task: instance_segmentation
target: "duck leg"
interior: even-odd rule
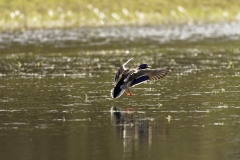
[[[124,94],[128,96],[129,96],[129,92],[125,91]]]
[[[129,88],[128,90],[129,96],[135,96],[137,94],[133,94],[130,90]]]
[[[135,96],[137,94],[133,94],[130,90],[129,88],[128,90],[124,92],[125,95],[130,96]]]
[[[133,95],[129,89],[123,93],[128,96],[133,96]]]

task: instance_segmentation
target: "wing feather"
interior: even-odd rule
[[[162,68],[160,69],[147,69],[141,70],[136,73],[134,73],[133,78],[134,78],[133,82],[131,86],[134,86],[142,83],[149,80],[150,81],[154,81],[159,80],[166,76],[169,72],[169,69],[167,68]]]
[[[149,80],[153,81],[161,79],[166,76],[169,72],[169,69],[167,68],[162,68],[158,69],[146,69],[138,71],[134,76],[136,79],[140,77],[145,76],[145,75],[149,77]]]
[[[166,76],[169,72],[169,69],[156,69],[152,70],[146,70],[146,74],[148,75],[150,81],[155,81],[161,79]]]

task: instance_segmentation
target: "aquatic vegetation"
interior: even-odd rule
[[[151,0],[147,1],[143,0],[133,1],[123,0],[119,1],[103,0],[105,1],[89,0],[59,0],[41,1],[35,0],[31,1],[19,0],[14,0],[8,1],[0,0],[1,9],[0,22],[0,29],[6,30],[7,29],[16,29],[23,30],[31,28],[62,28],[86,26],[98,26],[121,25],[151,25],[178,23],[185,23],[227,21],[236,21],[240,20],[240,14],[239,10],[240,2],[235,0],[234,2],[226,0],[219,1],[215,0],[202,1],[186,0],[171,1],[159,0]]]

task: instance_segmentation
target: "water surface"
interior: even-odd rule
[[[240,54],[239,43],[240,35],[237,22],[231,24],[217,24],[177,26],[173,27],[159,26],[132,27],[86,28],[63,30],[30,30],[23,32],[5,32],[0,34],[1,53],[0,58],[1,65],[0,74],[0,156],[4,159],[132,159],[240,159],[239,144],[240,140],[239,127],[239,100]],[[129,56],[125,53],[131,53],[134,59],[127,66],[134,68],[141,63],[147,63],[154,68],[169,67],[171,71],[168,76],[160,81],[138,85],[131,90],[137,96],[129,97],[124,95],[117,99],[112,99],[109,92],[113,86],[113,78],[117,67],[126,61]],[[109,112],[113,107],[117,108],[120,112]]]

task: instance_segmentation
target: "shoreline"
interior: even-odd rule
[[[213,43],[216,46],[228,45],[229,49],[234,46],[239,48],[240,32],[239,34],[240,22],[234,23],[220,23],[189,25],[154,26],[146,26],[104,27],[96,27],[94,28],[84,27],[72,29],[34,29],[22,31],[8,31],[0,32],[0,49],[2,53],[25,52],[32,52],[31,49],[43,52],[53,50],[59,50],[60,52],[71,49],[84,50],[104,50],[110,47],[112,49],[117,49],[143,48],[151,46],[151,49],[162,46],[168,47],[175,46],[182,47],[190,44],[193,46],[212,46]]]
[[[148,2],[141,0],[136,1],[138,2],[130,2],[126,0],[122,0],[121,2],[113,2],[110,0],[106,0],[102,3],[92,0],[81,0],[83,1],[71,0],[67,1],[63,0],[58,1],[56,0],[52,0],[49,2],[38,2],[37,0],[29,2],[25,2],[24,0],[15,0],[8,2],[0,0],[0,5],[2,14],[0,16],[0,30],[20,30],[57,28],[55,29],[64,28],[95,27],[116,26],[130,26],[153,25],[184,24],[212,23],[231,22],[240,21],[240,12],[239,10],[240,2],[231,3],[226,0],[219,2],[215,0],[211,0],[206,3],[204,1],[198,2],[191,0],[182,0],[174,2],[170,2],[162,0],[149,0]]]

